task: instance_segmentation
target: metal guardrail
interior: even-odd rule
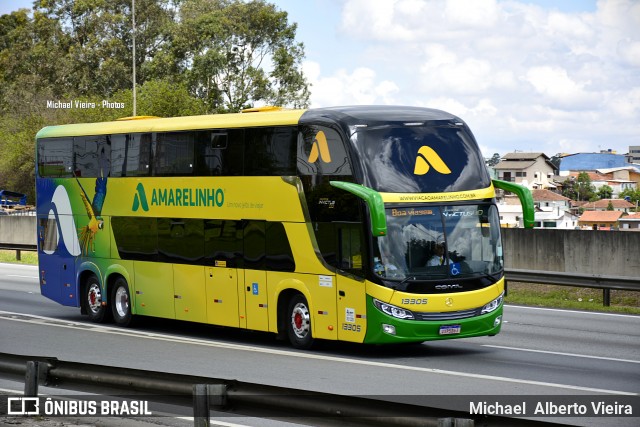
[[[401,403],[397,401],[376,399],[375,396],[367,397],[336,395],[230,380],[167,373],[64,361],[53,358],[27,356],[0,353],[0,373],[25,378],[25,396],[37,396],[38,384],[77,391],[104,394],[134,396],[136,392],[156,395],[160,397],[171,397],[174,404],[180,399],[188,401],[193,409],[195,427],[209,426],[209,410],[232,411],[233,415],[245,415],[272,418],[290,417],[307,419],[317,417],[322,425],[336,424],[400,426],[407,427],[429,426],[440,427],[474,427],[475,421],[468,412],[432,407],[421,404]],[[477,421],[483,426],[512,426],[516,419],[504,416],[480,415]],[[544,421],[517,419],[517,425],[525,427],[534,427],[558,425]],[[429,396],[398,396],[405,399],[428,401]]]
[[[603,306],[610,306],[610,290],[640,291],[640,277],[589,275],[563,272],[516,269],[505,268],[505,277],[506,281],[546,284],[565,286],[594,288],[603,290]]]
[[[12,244],[0,243],[0,250],[15,250],[16,252],[16,260],[19,261],[21,260],[21,252],[24,251],[37,251],[37,245],[17,244]]]

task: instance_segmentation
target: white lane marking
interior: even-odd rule
[[[306,359],[310,359],[366,366],[419,372],[493,381],[540,386],[545,387],[567,389],[571,390],[597,393],[635,396],[640,394],[638,393],[569,385],[486,375],[413,366],[397,365],[388,363],[344,358],[338,357],[262,348],[244,345],[206,341],[190,338],[154,333],[149,333],[126,330],[115,327],[105,327],[100,325],[90,324],[94,332],[110,333],[128,337],[152,339],[169,342],[184,343],[208,347],[263,353]],[[0,317],[0,319],[65,328],[87,330],[83,327],[88,324],[69,322],[58,324],[51,322],[61,322],[57,319],[0,311],[0,314],[8,314],[34,318],[34,320],[4,317]]]
[[[640,320],[640,315],[632,315],[613,313],[609,313],[590,311],[583,311],[562,309],[558,309],[539,307],[521,306],[511,305],[505,304],[505,306],[514,309],[537,310],[546,311],[560,312],[569,313],[584,314],[591,315],[610,316],[619,317],[632,318]]]
[[[542,350],[531,349],[511,347],[506,346],[490,345],[481,345],[485,347],[517,351],[539,353],[557,355],[575,357],[593,359],[605,360],[618,362],[631,363],[636,363],[640,364],[640,360],[635,360],[623,359],[607,357],[587,355],[583,355],[579,354],[571,353],[558,352]]]

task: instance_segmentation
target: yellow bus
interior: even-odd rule
[[[94,321],[128,325],[137,316],[150,316],[270,332],[300,348],[309,348],[316,339],[371,343],[400,343],[498,334],[500,330],[504,290],[504,267],[495,187],[517,192],[525,207],[526,226],[533,224],[531,194],[514,184],[491,180],[471,131],[460,118],[439,110],[411,107],[355,106],[301,110],[262,108],[231,114],[169,118],[139,117],[109,122],[44,127],[37,135],[36,183],[41,294],[64,305],[78,307]]]

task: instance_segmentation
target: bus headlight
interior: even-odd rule
[[[373,301],[376,308],[377,308],[384,313],[396,318],[403,319],[414,319],[414,316],[412,312],[408,310],[374,299]]]
[[[500,296],[484,306],[481,311],[481,314],[486,314],[494,311],[499,308],[503,301],[504,291]]]

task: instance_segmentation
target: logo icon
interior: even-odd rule
[[[135,194],[132,207],[132,211],[136,212],[140,207],[146,212],[149,208],[145,192],[144,187],[142,183],[138,183],[136,190],[137,190],[137,194]]]
[[[9,397],[8,402],[7,415],[40,415],[40,405],[38,397]]]
[[[430,147],[426,146],[422,146],[418,151],[414,171],[414,175],[425,175],[429,171],[431,167],[441,174],[450,174],[451,170],[449,168],[437,153]]]
[[[448,307],[452,307],[454,303],[453,300],[453,298],[449,297],[445,299],[445,303]]]
[[[331,158],[329,149],[326,137],[323,131],[319,131],[316,135],[314,140],[312,144],[312,148],[308,160],[309,163],[315,163],[319,158],[325,163],[331,163]]]

